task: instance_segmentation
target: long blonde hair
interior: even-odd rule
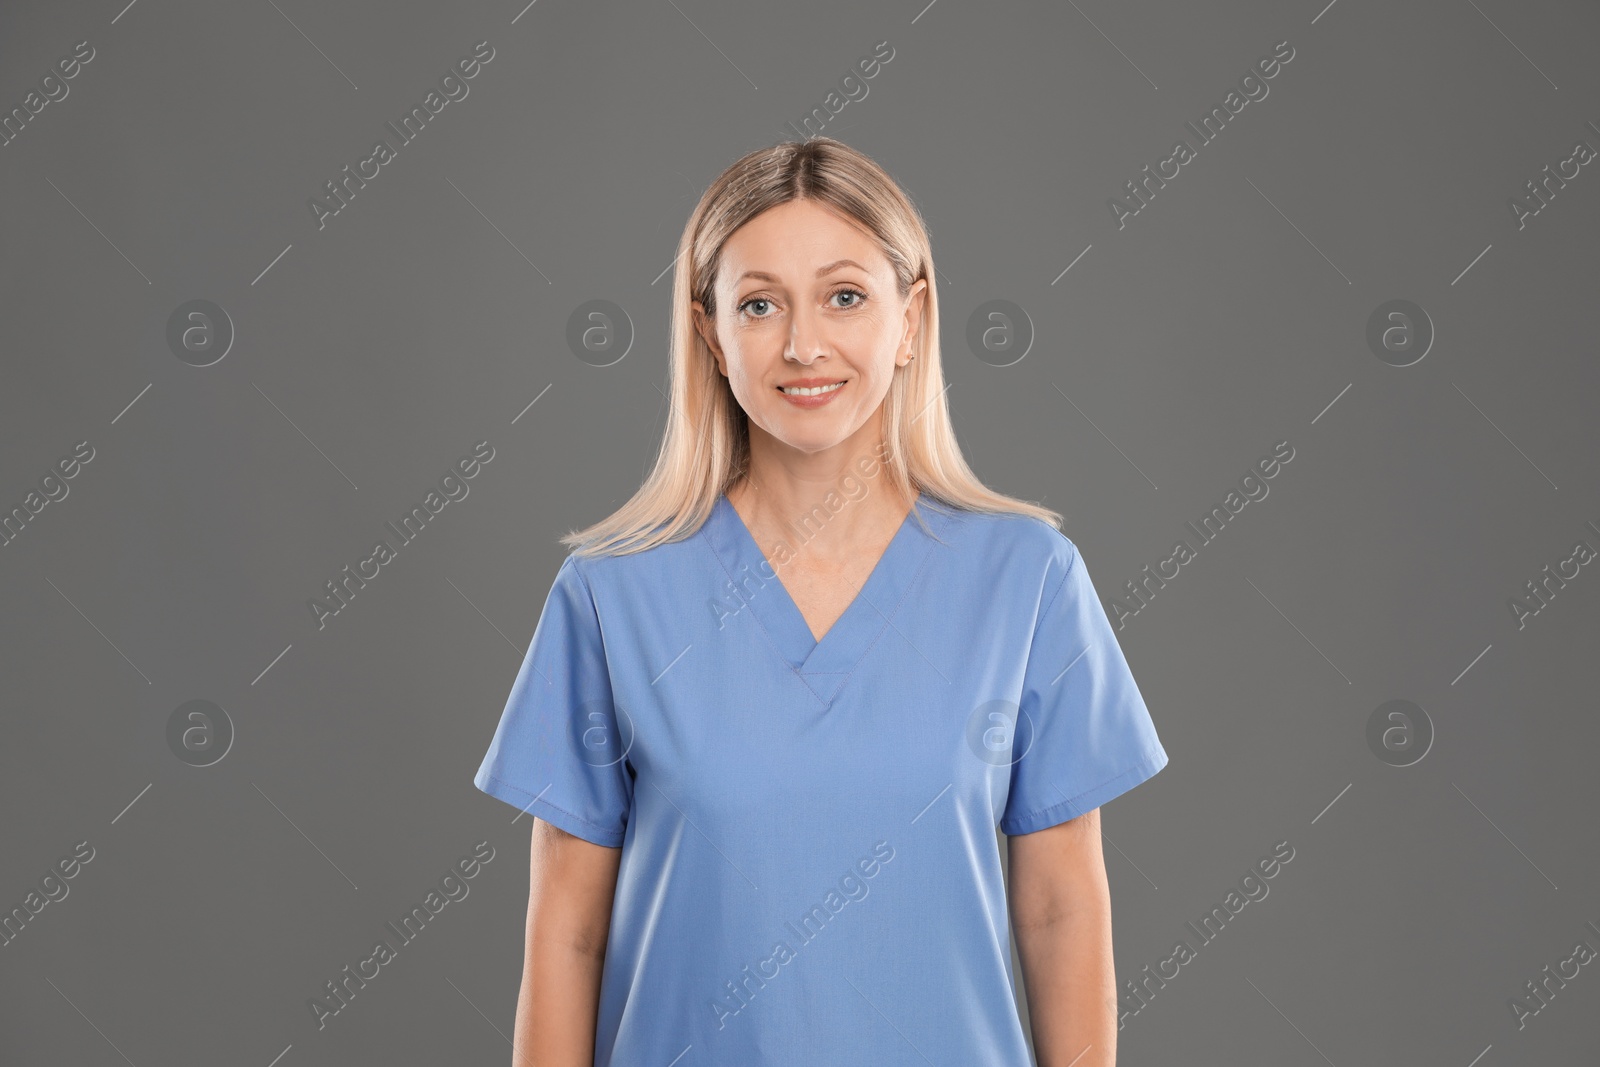
[[[927,229],[918,209],[886,171],[867,156],[837,140],[818,135],[804,141],[787,141],[748,153],[726,169],[705,191],[681,234],[673,279],[670,363],[670,410],[655,466],[634,496],[606,519],[562,537],[561,542],[578,555],[622,555],[691,536],[707,518],[718,497],[749,470],[749,421],[693,321],[691,301],[700,300],[709,318],[716,315],[714,290],[724,243],[740,226],[768,209],[796,199],[811,199],[855,221],[874,237],[893,267],[902,301],[919,278],[928,284],[913,349],[916,358],[895,373],[884,402],[885,456],[880,476],[905,497],[920,491],[948,506],[969,511],[1031,515],[1060,529],[1061,515],[1040,505],[995,492],[982,484],[966,463],[955,436],[946,403],[940,351],[938,290]]]

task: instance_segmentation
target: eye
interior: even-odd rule
[[[829,295],[829,301],[842,296],[851,298],[848,303],[833,306],[838,310],[851,310],[861,305],[867,298],[867,294],[854,287],[845,287],[836,290]],[[735,309],[737,313],[756,319],[771,317],[763,311],[758,313],[751,310],[759,304],[769,309],[773,302],[768,297],[752,296],[737,304]]]
[[[747,309],[752,305],[759,304],[770,305],[771,301],[763,297],[756,296],[747,299],[736,306],[736,312],[743,314],[748,314]],[[753,315],[752,317],[759,318],[768,316],[762,315]]]

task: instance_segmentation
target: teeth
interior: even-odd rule
[[[786,395],[799,396],[812,396],[819,395],[833,391],[844,385],[843,381],[826,386],[802,388],[779,387]]]

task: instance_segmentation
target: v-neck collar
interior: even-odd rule
[[[922,568],[935,542],[918,525],[916,513],[929,520],[933,511],[927,494],[921,492],[854,599],[818,642],[799,609],[725,493],[718,495],[702,531],[738,593],[729,595],[730,607],[743,602],[739,610],[750,612],[765,631],[776,651],[828,705],[856,666],[888,626]]]

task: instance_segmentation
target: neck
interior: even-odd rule
[[[902,523],[915,500],[916,493],[902,494],[891,484],[879,441],[836,454],[800,456],[801,462],[784,462],[758,446],[753,436],[750,471],[727,490],[728,499],[764,551],[784,541],[803,559],[825,565],[855,558],[868,546],[880,546]]]

